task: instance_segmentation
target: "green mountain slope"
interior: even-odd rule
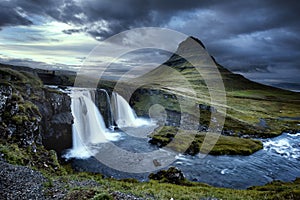
[[[226,109],[226,119],[224,129],[232,135],[262,137],[269,137],[281,134],[284,131],[295,131],[300,129],[299,123],[300,115],[300,93],[293,92],[264,85],[247,79],[241,75],[232,73],[228,70],[216,62],[206,51],[202,43],[197,38],[189,37],[180,44],[175,54],[170,57],[165,63],[152,71],[133,81],[131,79],[131,84],[135,85],[143,83],[144,87],[152,88],[156,88],[167,93],[175,94],[179,98],[186,98],[180,104],[180,108],[177,106],[172,106],[167,100],[163,106],[171,110],[192,114],[195,109],[195,104],[215,106],[211,101],[211,91],[218,93],[222,93],[222,87],[212,87],[213,83],[218,82],[221,75],[222,83],[224,84],[227,103],[218,106]],[[147,97],[143,97],[134,103],[135,107],[138,111],[149,108],[152,105],[147,105]],[[208,117],[211,113],[201,113],[200,122],[205,124],[209,123]],[[199,45],[203,47],[199,52]],[[184,58],[180,56],[184,54]]]

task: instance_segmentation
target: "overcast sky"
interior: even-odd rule
[[[296,0],[211,0],[204,1],[196,0],[120,0],[116,1],[106,0],[1,0],[0,13],[0,62],[13,64],[46,67],[55,65],[65,68],[78,66],[98,42],[122,31],[138,27],[161,27],[170,28],[198,38],[204,43],[210,54],[214,56],[218,62],[234,72],[241,73],[253,80],[277,86],[300,90],[300,82],[299,78],[300,70],[300,3]]]

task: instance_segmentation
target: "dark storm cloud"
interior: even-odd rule
[[[235,36],[239,34],[247,34],[255,32],[275,29],[279,27],[299,32],[299,18],[300,2],[291,0],[284,1],[278,0],[267,0],[263,1],[257,0],[247,1],[241,0],[213,1],[205,1],[191,0],[183,2],[182,0],[124,0],[120,1],[102,0],[95,1],[93,0],[65,0],[61,1],[53,0],[11,0],[4,3],[11,8],[20,7],[25,13],[49,16],[59,21],[75,24],[78,28],[64,31],[69,34],[84,31],[88,32],[94,36],[105,37],[133,27],[148,26],[168,26],[169,22],[176,16],[186,23],[182,26],[187,28],[186,32],[212,39],[211,36],[218,36],[214,39],[221,39]],[[2,21],[14,20],[14,14],[1,18]],[[212,13],[212,15],[200,15],[205,12]],[[19,16],[25,21],[22,23],[26,24],[26,18]],[[6,22],[1,25],[3,26],[9,22]],[[189,22],[195,22],[190,25]]]
[[[269,72],[278,69],[289,69],[300,70],[300,64],[299,60],[300,52],[300,26],[299,17],[300,3],[296,1],[278,1],[223,1],[219,3],[210,5],[204,11],[200,10],[189,15],[183,18],[184,24],[177,29],[191,35],[196,35],[203,41],[209,51],[220,63],[237,72],[247,72],[252,73],[257,71],[265,73],[266,65]],[[298,79],[296,75],[289,74],[293,80]],[[263,75],[268,77],[268,74]]]
[[[136,0],[126,0],[115,2],[108,0],[95,1],[93,0],[78,1],[66,0],[62,1],[50,0],[12,0],[5,3],[12,8],[17,6],[22,9],[25,13],[46,16],[53,18],[59,21],[73,24],[79,27],[77,30],[64,31],[68,34],[81,31],[85,31],[96,37],[104,38],[119,32],[133,27],[144,26],[161,26],[167,24],[171,17],[181,12],[191,11],[197,8],[198,6],[207,4],[195,0],[191,0],[183,3],[179,0],[168,0],[164,1],[154,0],[148,0],[144,1]],[[0,25],[4,26],[8,23],[3,23]],[[6,17],[8,16],[13,17],[6,13]],[[26,17],[21,18],[26,20]]]
[[[202,40],[208,50],[220,63],[237,72],[262,73],[266,74],[281,69],[290,69],[290,71],[300,71],[300,65],[300,36],[300,3],[296,0],[248,0],[228,0],[224,1],[214,0],[201,1],[197,0],[184,1],[180,0],[123,0],[119,1],[103,0],[11,0],[4,2],[0,9],[0,27],[16,25],[29,25],[33,22],[27,17],[33,14],[50,18],[73,25],[78,28],[63,31],[67,34],[75,34],[79,32],[86,32],[96,39],[101,40],[120,32],[131,28],[147,26],[169,27],[187,34],[195,36]],[[297,75],[287,74],[296,80]]]
[[[22,11],[19,7],[19,9],[15,7],[7,2],[2,2],[0,8],[0,28],[6,26],[25,25],[31,25],[32,23],[30,20],[26,19],[27,18],[23,16]]]
[[[126,0],[115,2],[107,0],[98,1],[86,0],[76,4],[69,4],[64,7],[64,20],[75,24],[81,26],[77,31],[86,31],[95,37],[104,38],[130,28],[144,26],[163,26],[167,24],[173,16],[179,13],[196,10],[195,9],[199,6],[205,3],[193,0],[185,2],[184,4],[179,0],[169,0],[165,1],[151,0],[142,1],[138,0]],[[76,30],[66,31],[66,32],[71,33]]]

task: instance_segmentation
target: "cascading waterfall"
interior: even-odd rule
[[[112,92],[111,104],[112,106],[115,121],[119,128],[128,127],[136,127],[145,125],[149,125],[149,123],[147,120],[143,119],[137,117],[135,112],[134,111],[130,106],[128,103],[122,96],[115,92]]]
[[[118,134],[109,132],[105,125],[103,118],[93,100],[95,96],[95,91],[91,90],[86,90],[73,89],[71,95],[70,95],[72,100],[71,107],[72,113],[74,118],[74,122],[72,126],[72,130],[73,146],[71,150],[65,155],[66,158],[70,158],[74,157],[79,158],[87,158],[93,155],[93,153],[89,147],[94,144],[107,142],[110,140],[118,140]]]

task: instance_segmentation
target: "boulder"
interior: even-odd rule
[[[149,175],[149,179],[156,180],[167,183],[177,184],[179,185],[184,183],[185,182],[185,178],[184,175],[181,170],[175,167],[171,167],[167,170],[162,170],[156,173],[152,173]]]

